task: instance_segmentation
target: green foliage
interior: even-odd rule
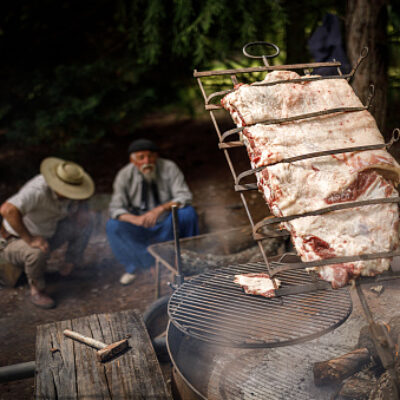
[[[143,113],[147,105],[152,105],[156,98],[154,89],[150,87],[143,87],[137,81],[137,77],[114,62],[97,61],[92,64],[81,65],[59,66],[55,67],[51,74],[35,74],[30,85],[26,83],[15,89],[24,94],[24,98],[12,107],[5,108],[2,114],[2,120],[8,122],[8,138],[29,144],[46,143],[55,147],[62,147],[67,151],[73,151],[77,146],[86,144],[98,140],[115,125],[134,114],[136,119],[132,119],[132,128]]]
[[[108,133],[130,134],[147,112],[178,106],[185,112],[194,113],[195,84],[192,73],[194,67],[211,68],[219,60],[235,56],[245,42],[264,38],[282,27],[283,11],[278,0],[248,2],[243,0],[235,2],[207,0],[138,0],[98,1],[95,8],[89,3],[66,0],[58,6],[47,0],[42,0],[34,4],[24,0],[16,6],[4,4],[0,14],[0,51],[10,56],[0,69],[8,78],[3,81],[0,96],[0,129],[6,129],[8,139],[29,143],[44,143],[73,150],[77,146],[97,140]]]
[[[3,59],[0,68],[1,79],[0,102],[0,130],[6,130],[8,139],[28,143],[45,143],[72,150],[78,146],[97,140],[105,135],[132,133],[144,115],[153,111],[179,109],[183,112],[193,114],[200,96],[192,73],[194,68],[200,70],[257,65],[241,53],[242,46],[249,41],[264,40],[277,43],[283,52],[277,62],[285,63],[285,35],[287,24],[299,22],[288,19],[293,3],[289,0],[149,0],[98,0],[94,3],[71,0],[56,2],[49,0],[30,1],[22,0],[17,3],[3,2],[0,8],[0,50]],[[299,15],[305,34],[313,30],[326,11],[337,11],[340,15],[344,14],[344,1],[321,0],[307,0],[301,3],[305,13]],[[392,21],[398,21],[398,9],[391,7]],[[212,83],[224,87],[222,80]]]

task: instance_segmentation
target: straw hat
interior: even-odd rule
[[[54,157],[48,157],[41,162],[40,171],[47,183],[54,191],[67,198],[77,200],[83,200],[92,196],[94,192],[95,186],[91,177],[84,171],[82,167],[75,163]]]

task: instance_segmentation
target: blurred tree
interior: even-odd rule
[[[108,134],[131,134],[144,115],[155,110],[172,110],[178,107],[181,112],[195,113],[196,100],[200,101],[192,72],[195,67],[200,70],[251,64],[241,53],[242,45],[250,41],[264,40],[276,43],[284,50],[279,62],[300,62],[309,60],[305,41],[326,12],[335,12],[344,17],[345,0],[306,0],[300,3],[287,0],[237,0],[233,2],[226,0],[99,0],[95,1],[61,0],[57,3],[51,0],[0,2],[0,52],[2,59],[0,66],[0,132],[7,132],[7,138],[34,143],[43,142],[72,149]],[[368,0],[349,0],[349,4],[360,4]],[[355,22],[347,27],[353,29]]]
[[[235,56],[233,49],[241,50],[243,43],[260,38],[273,37],[285,19],[279,2],[274,0],[255,0],[251,3],[241,0],[235,2],[206,0],[119,0],[115,1],[105,0],[82,2],[75,0],[64,0],[60,2],[20,0],[16,2],[2,2],[0,6],[0,50],[2,57],[0,68],[2,89],[0,93],[0,128],[6,130],[9,138],[34,143],[45,141],[56,145],[74,147],[94,140],[109,132],[127,133],[132,131],[143,115],[155,109],[177,103],[186,107],[186,112],[193,112],[187,87],[194,84],[192,73],[194,66],[211,67],[213,61]]]
[[[346,15],[347,51],[351,64],[355,64],[360,54],[360,48],[367,46],[369,50],[369,55],[362,63],[355,77],[352,85],[358,95],[365,105],[367,99],[370,84],[373,83],[375,87],[375,93],[372,105],[370,111],[374,116],[381,131],[384,132],[385,128],[387,102],[388,80],[388,55],[389,53],[387,31],[388,17],[387,7],[390,0],[349,0]]]

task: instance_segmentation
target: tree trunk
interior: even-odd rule
[[[385,133],[385,126],[387,103],[388,77],[388,48],[386,26],[387,28],[387,10],[388,0],[347,0],[346,25],[347,53],[351,65],[355,64],[363,47],[367,46],[369,50],[368,57],[362,62],[353,82],[352,87],[365,105],[368,95],[368,88],[372,82],[375,86],[375,95],[371,106],[370,111],[375,118],[380,129],[383,134]]]
[[[301,18],[302,13],[304,13],[304,5],[300,2],[287,0],[283,3],[287,16],[287,20],[285,29],[286,31],[286,64],[295,64],[307,62],[309,57],[308,54],[306,37],[305,32],[305,18]]]

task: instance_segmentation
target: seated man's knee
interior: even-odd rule
[[[28,264],[44,264],[48,256],[48,254],[44,252],[37,248],[33,248],[26,254],[25,261]]]
[[[114,219],[109,219],[106,224],[106,232],[108,236],[113,236],[119,234],[123,234],[129,229],[133,229],[134,225],[121,221]]]
[[[109,219],[106,224],[106,231],[107,235],[112,235],[116,233],[118,229],[118,221],[114,219]]]

